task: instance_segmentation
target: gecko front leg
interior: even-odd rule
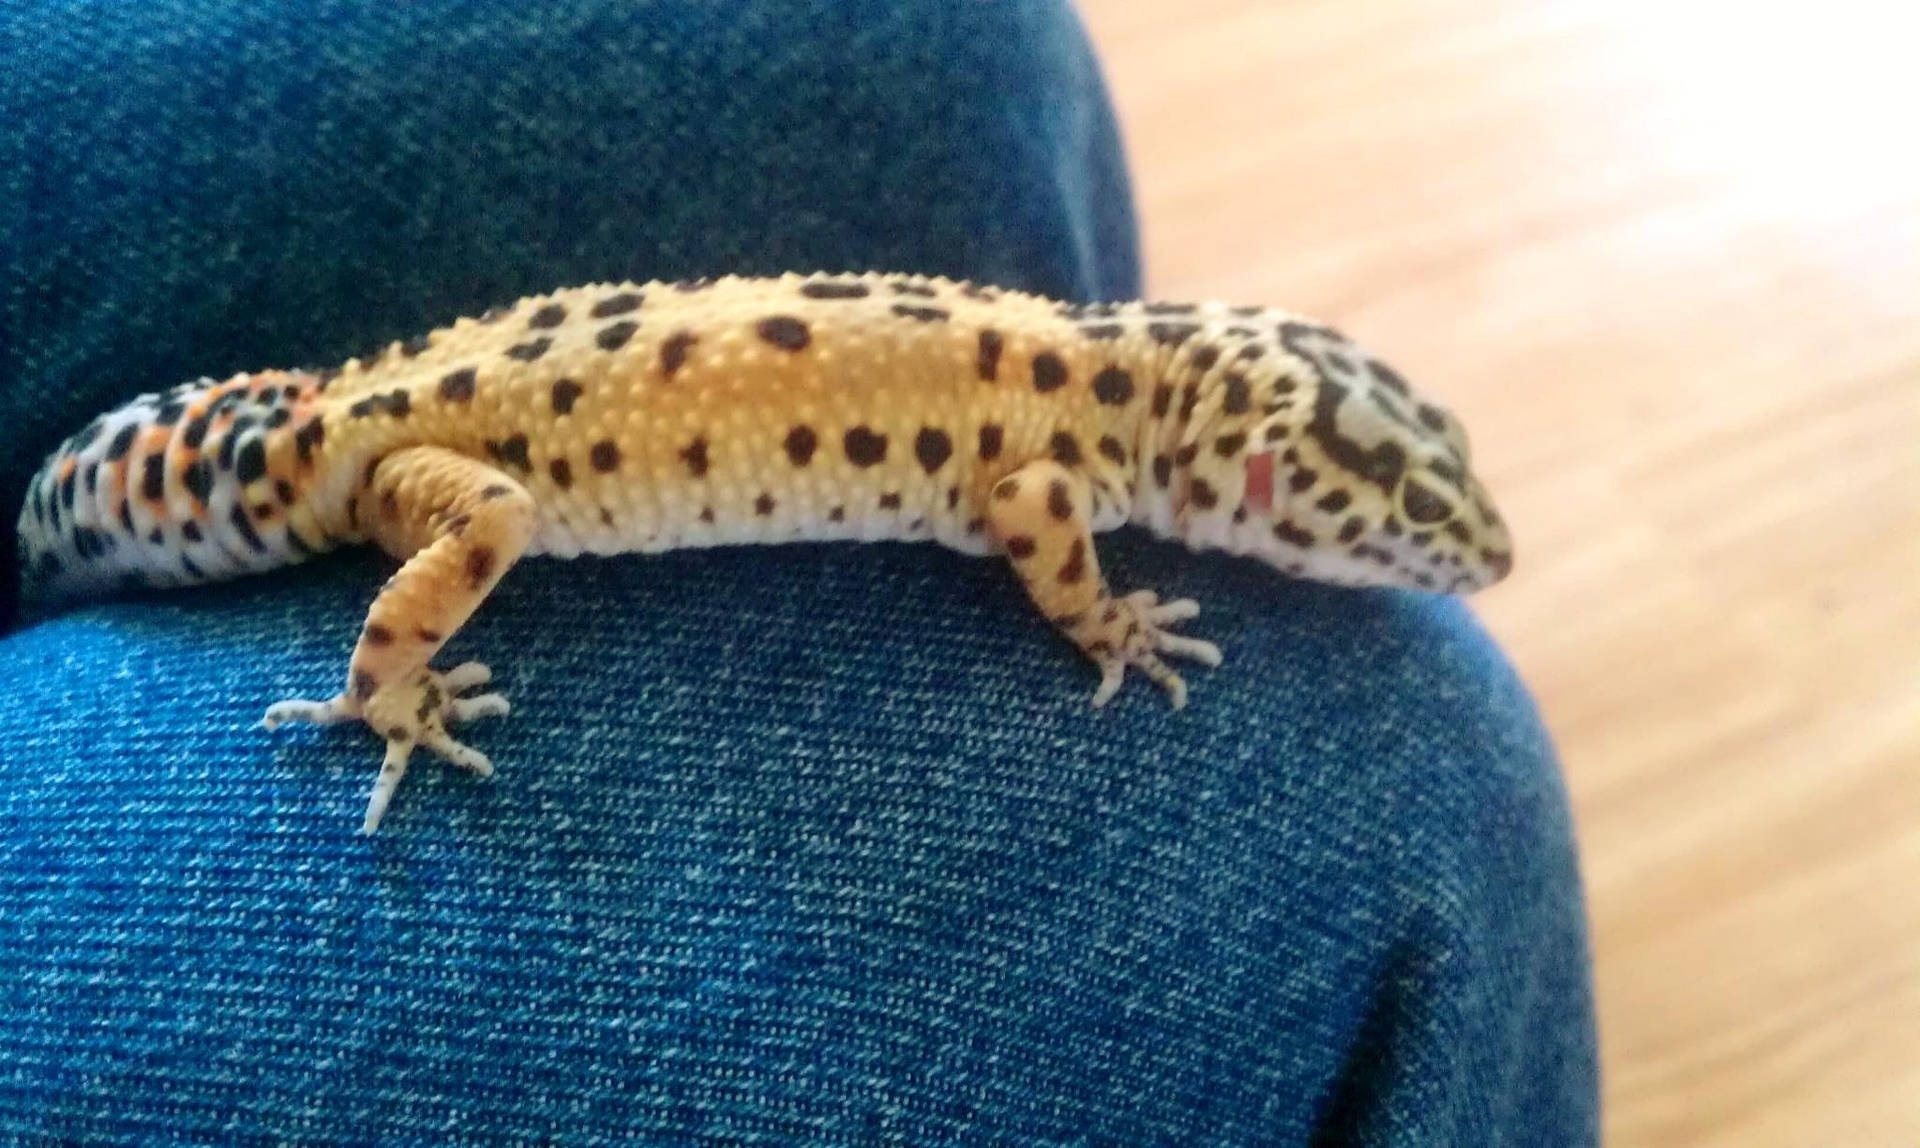
[[[1173,634],[1166,627],[1198,615],[1198,604],[1190,600],[1159,603],[1155,592],[1146,589],[1118,598],[1112,597],[1102,577],[1092,538],[1090,489],[1085,478],[1050,459],[1027,464],[1001,480],[990,492],[986,517],[993,537],[1008,555],[1034,604],[1100,667],[1102,679],[1091,700],[1102,707],[1119,691],[1127,666],[1137,667],[1166,690],[1175,709],[1185,705],[1186,683],[1160,657],[1161,653],[1218,666],[1222,655],[1213,643]]]
[[[387,741],[382,768],[361,830],[374,833],[418,746],[484,776],[492,772],[487,757],[450,737],[448,722],[508,713],[507,701],[497,693],[464,698],[457,695],[487,683],[491,671],[473,662],[442,673],[429,668],[429,660],[472,614],[528,544],[534,524],[533,500],[525,488],[493,467],[435,446],[399,450],[379,461],[361,498],[368,507],[360,516],[373,540],[404,564],[376,596],[351,658],[346,689],[328,701],[288,700],[269,707],[262,723],[269,729],[289,720],[327,724],[358,719]]]

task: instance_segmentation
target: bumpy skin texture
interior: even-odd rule
[[[1193,546],[1250,554],[1288,573],[1332,582],[1468,592],[1499,580],[1512,565],[1506,528],[1471,471],[1466,437],[1452,416],[1334,330],[1270,308],[1168,303],[1072,305],[990,287],[915,276],[865,274],[588,286],[523,300],[330,370],[268,371],[143,397],[87,426],[52,456],[30,486],[21,521],[24,586],[55,600],[131,585],[177,585],[275,567],[344,544],[372,541],[405,563],[377,596],[337,697],[274,705],[266,722],[363,720],[388,742],[366,827],[373,830],[416,745],[484,773],[488,761],[447,734],[447,721],[506,712],[499,696],[456,697],[488,677],[482,665],[435,673],[428,662],[521,554],[574,555],[807,539],[930,539],[971,554],[1005,553],[1036,606],[1101,668],[1096,704],[1110,700],[1133,665],[1185,702],[1186,686],[1161,655],[1218,663],[1217,648],[1167,631],[1199,610],[1193,602],[1158,603],[1149,590],[1115,596],[1103,581],[1091,536],[1130,521]]]

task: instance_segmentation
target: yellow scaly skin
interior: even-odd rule
[[[23,585],[43,599],[196,582],[279,566],[343,544],[374,542],[404,563],[375,599],[337,697],[275,704],[264,721],[364,721],[387,741],[384,764],[363,828],[373,831],[418,745],[485,774],[488,759],[449,736],[448,722],[507,711],[499,694],[460,697],[489,678],[476,662],[440,674],[428,662],[522,554],[596,554],[805,539],[931,539],[968,554],[1006,554],[1036,606],[1099,666],[1095,705],[1113,697],[1128,665],[1141,669],[1182,705],[1187,687],[1160,655],[1218,664],[1216,646],[1169,632],[1198,605],[1108,591],[1090,536],[1130,521],[1193,546],[1251,555],[1291,574],[1330,582],[1466,592],[1496,582],[1512,565],[1507,531],[1470,469],[1466,437],[1453,417],[1333,330],[1280,311],[1213,304],[1063,304],[1033,295],[921,276],[867,274],[586,286],[523,300],[327,371],[265,371],[144,396],[91,424],[57,450],[31,484],[21,518]]]

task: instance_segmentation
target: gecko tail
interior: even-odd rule
[[[309,372],[274,371],[184,384],[164,393],[144,395],[95,420],[58,447],[30,482],[19,520],[20,583],[26,605],[38,611],[134,589],[193,585],[286,566],[332,546],[306,511],[301,494],[325,432],[314,402],[324,378]]]

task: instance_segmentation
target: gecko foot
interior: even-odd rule
[[[268,730],[290,721],[329,724],[359,720],[386,738],[386,751],[361,830],[365,834],[374,833],[407,769],[414,748],[423,747],[450,762],[484,777],[493,773],[487,756],[452,738],[447,729],[448,722],[508,714],[510,707],[505,697],[495,692],[462,697],[461,693],[487,684],[492,674],[483,663],[468,662],[445,672],[423,669],[410,678],[379,688],[363,701],[344,693],[328,701],[286,700],[269,707],[261,723]]]
[[[1188,691],[1182,678],[1161,659],[1160,654],[1196,661],[1208,666],[1219,666],[1223,655],[1213,643],[1172,633],[1166,628],[1199,615],[1199,605],[1189,598],[1159,604],[1153,591],[1141,590],[1098,606],[1069,632],[1098,664],[1103,677],[1091,700],[1095,707],[1104,706],[1120,689],[1127,666],[1137,667],[1166,690],[1175,710],[1184,706]]]

